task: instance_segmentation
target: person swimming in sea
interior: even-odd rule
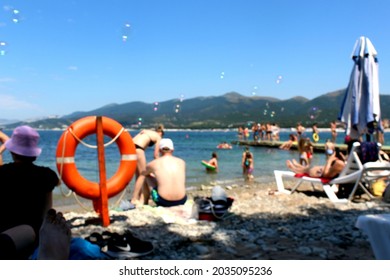
[[[216,152],[213,152],[212,155],[211,159],[208,162],[208,164],[215,167],[214,171],[207,168],[206,169],[207,172],[218,172],[218,156]]]

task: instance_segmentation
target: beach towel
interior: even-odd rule
[[[76,237],[71,239],[69,260],[103,260],[112,259],[111,257],[102,252],[101,253],[101,248],[97,245],[90,242],[82,238],[80,238]],[[38,253],[38,249],[37,248],[31,257],[32,260],[37,260]]]
[[[171,224],[192,224],[196,222],[193,212],[193,208],[194,202],[192,199],[188,199],[184,205],[180,205],[169,207],[144,205],[138,209],[146,210],[151,212],[155,215],[161,217],[165,224]]]
[[[295,177],[298,178],[306,177],[315,178],[321,180],[321,183],[326,184],[327,184],[333,179],[328,178],[324,178],[312,177],[308,174],[306,173],[299,173],[295,174]]]

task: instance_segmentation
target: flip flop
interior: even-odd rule
[[[136,207],[136,205],[128,201],[122,201],[119,207],[120,207],[122,211],[126,211],[135,209]]]

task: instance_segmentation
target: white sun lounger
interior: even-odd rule
[[[362,177],[363,167],[358,155],[357,150],[361,143],[354,143],[349,155],[347,163],[345,167],[337,178],[333,179],[329,181],[324,181],[323,179],[319,178],[308,177],[308,176],[297,177],[297,174],[291,171],[285,171],[275,170],[274,173],[277,186],[278,192],[287,194],[291,194],[296,191],[303,182],[307,182],[311,183],[313,189],[315,184],[321,185],[326,194],[331,201],[335,203],[345,203],[349,202],[349,199],[343,198],[338,198],[336,192],[338,184],[348,184],[353,183],[355,184],[353,190],[356,190]],[[290,189],[285,188],[283,179],[284,177],[293,179],[297,181],[294,186]]]

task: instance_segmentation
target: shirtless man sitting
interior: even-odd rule
[[[140,175],[136,181],[134,188],[134,194],[141,190],[145,181],[147,182],[147,186],[144,190],[144,204],[148,204],[150,195],[157,206],[162,206],[169,207],[184,204],[187,200],[185,184],[185,170],[186,166],[184,160],[173,156],[174,146],[172,140],[167,138],[162,138],[159,144],[159,148],[161,156],[147,164],[146,168]],[[133,195],[131,202],[133,204],[140,204]]]

